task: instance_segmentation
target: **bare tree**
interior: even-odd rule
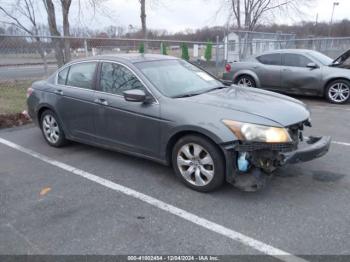
[[[55,9],[55,4],[53,0],[42,0],[45,6],[47,13],[49,27],[51,35],[55,37],[54,41],[55,43],[55,50],[57,62],[59,66],[63,65],[71,60],[70,43],[71,40],[68,38],[70,35],[70,31],[69,14],[73,1],[71,0],[59,0],[60,6],[62,11],[63,29],[63,33],[64,39],[62,42],[61,34],[58,29],[57,25]],[[104,0],[90,0],[86,2],[93,9],[94,13],[96,9]],[[76,0],[74,1],[79,7],[78,17],[81,13],[80,11],[83,0]],[[64,52],[61,50],[64,49]]]
[[[44,5],[47,13],[47,16],[50,34],[54,37],[53,40],[52,40],[55,46],[55,55],[57,63],[59,67],[63,65],[64,65],[65,61],[64,60],[64,55],[62,50],[62,46],[61,39],[59,38],[61,35],[58,29],[56,19],[55,6],[52,0],[43,0]]]
[[[274,15],[276,12],[280,12],[282,14],[291,16],[296,13],[300,14],[302,9],[305,5],[309,5],[313,0],[302,0],[304,1],[296,0],[224,0],[224,3],[229,5],[230,9],[232,10],[231,15],[233,18],[238,29],[241,30],[254,31],[263,18],[270,15]]]
[[[63,34],[65,37],[69,37],[70,35],[69,13],[69,11],[71,6],[72,0],[60,0],[61,2],[62,9],[63,27]],[[65,38],[64,42],[64,46],[65,62],[67,62],[71,60],[70,47],[70,40],[66,38]]]
[[[144,0],[139,0],[140,4],[141,12],[140,16],[141,20],[142,30],[143,36],[146,40],[147,36],[147,32],[146,15],[146,1]]]
[[[296,0],[223,0],[225,5],[231,10],[230,14],[230,18],[234,20],[234,24],[237,29],[247,31],[252,31],[256,30],[257,26],[265,19],[269,17],[273,17],[277,14],[288,16],[290,18],[296,15],[301,15],[303,7],[310,5],[313,0],[302,0],[304,1]],[[240,55],[243,56],[249,51],[252,52],[252,43],[251,34],[245,33],[240,32],[238,36],[240,45]]]
[[[40,56],[43,61],[45,74],[46,75],[48,71],[47,61],[46,57],[46,53],[44,48],[43,43],[38,35],[40,29],[40,25],[38,25],[37,20],[37,9],[34,0],[18,0],[9,6],[0,5],[0,13],[2,13],[4,18],[8,18],[0,22],[12,25],[33,37],[32,39],[37,42],[37,49]]]

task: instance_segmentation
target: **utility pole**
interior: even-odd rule
[[[337,6],[339,6],[339,2],[333,2],[332,16],[331,17],[329,28],[329,37],[331,37],[332,31],[333,20],[335,8]]]

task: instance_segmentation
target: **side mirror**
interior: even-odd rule
[[[128,90],[123,92],[124,98],[126,101],[131,102],[145,102],[147,97],[146,93],[142,90],[138,89],[131,89],[133,90]]]
[[[317,64],[315,63],[309,63],[309,65],[308,63],[306,67],[312,69],[314,69],[319,68]]]

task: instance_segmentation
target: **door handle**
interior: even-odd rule
[[[63,91],[61,90],[55,90],[54,93],[58,95],[63,95]]]
[[[97,98],[93,101],[96,103],[107,106],[109,105],[108,101],[104,99],[101,98]]]

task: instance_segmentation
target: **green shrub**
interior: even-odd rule
[[[182,53],[181,58],[187,61],[189,61],[190,58],[189,55],[188,45],[185,43],[184,42],[181,46]]]
[[[162,41],[161,45],[160,50],[161,48],[161,54],[164,55],[168,55],[167,48],[166,43],[165,45]]]
[[[140,42],[139,49],[139,53],[144,54],[145,52],[145,46],[143,42],[141,44]]]
[[[205,53],[205,57],[206,61],[209,61],[207,62],[211,61],[212,57],[212,50],[213,46],[212,42],[208,42],[206,46]]]

